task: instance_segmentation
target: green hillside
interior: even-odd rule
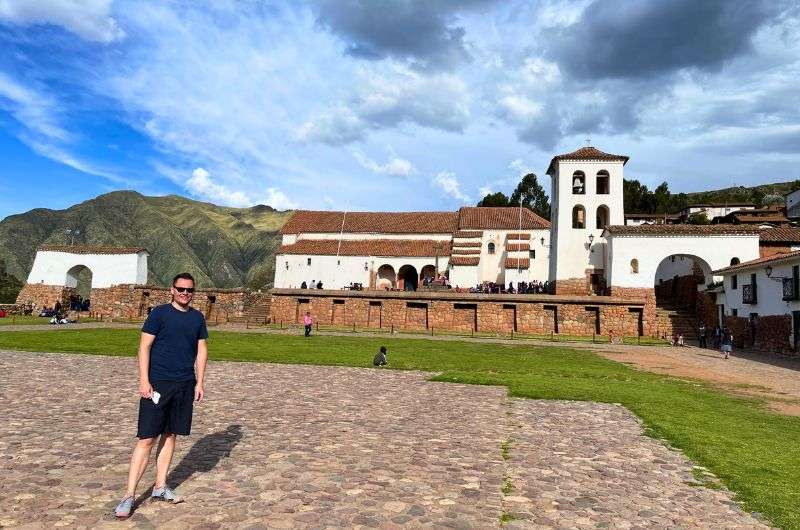
[[[261,205],[250,208],[228,208],[176,196],[148,197],[133,191],[117,191],[102,195],[64,210],[35,209],[22,214],[9,216],[0,222],[0,262],[4,262],[8,276],[0,279],[11,281],[11,277],[24,281],[31,267],[37,247],[42,244],[71,244],[71,237],[64,232],[68,229],[81,231],[74,239],[75,244],[127,246],[143,246],[149,250],[149,282],[166,286],[174,274],[187,269],[194,274],[200,287],[230,288],[244,286],[255,289],[270,287],[273,281],[274,255],[280,243],[278,231],[292,212],[278,212],[270,207]]]

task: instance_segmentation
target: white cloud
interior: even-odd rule
[[[462,202],[469,202],[470,198],[461,192],[461,186],[459,181],[454,172],[442,171],[435,176],[434,183],[437,186],[450,197]]]
[[[331,108],[312,116],[295,132],[295,137],[303,141],[316,141],[332,145],[341,145],[364,139],[368,131],[392,128],[409,124],[450,132],[462,132],[471,118],[471,97],[466,84],[458,75],[448,74],[425,75],[398,64],[391,64],[387,66],[376,66],[372,69],[360,68],[353,86],[357,87],[346,102],[339,101]]]
[[[246,207],[254,204],[242,191],[233,191],[222,185],[212,182],[209,172],[201,167],[199,167],[193,170],[191,178],[186,181],[185,187],[192,195],[201,197],[212,201],[219,204],[237,207]]]
[[[107,43],[122,39],[126,34],[111,15],[111,8],[112,0],[0,0],[0,20],[22,25],[47,24],[60,26],[86,40]]]
[[[361,166],[377,174],[382,174],[396,176],[401,176],[405,177],[410,175],[416,171],[412,163],[405,159],[398,157],[394,152],[390,150],[390,156],[388,161],[382,165],[374,161],[368,157],[362,152],[358,150],[353,150],[353,156]]]
[[[258,199],[254,199],[241,190],[233,190],[226,186],[213,181],[209,172],[201,166],[192,171],[192,176],[184,184],[184,188],[193,196],[208,200],[218,204],[236,207],[248,207],[258,204],[266,204],[278,210],[294,209],[298,206],[282,191],[273,187],[267,188],[266,193]],[[170,171],[174,175],[174,171]]]
[[[525,176],[529,173],[534,172],[530,165],[522,161],[522,159],[515,159],[509,163],[508,168],[516,171],[519,177]]]
[[[23,85],[0,72],[0,109],[7,111],[21,124],[27,128],[29,132],[43,138],[63,141],[70,139],[70,134],[60,125],[58,117],[59,109],[57,102],[52,98],[34,89]]]
[[[479,195],[481,198],[485,197],[485,196],[493,193],[493,191],[491,187],[487,185],[483,186],[481,186],[478,191]]]

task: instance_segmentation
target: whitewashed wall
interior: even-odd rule
[[[667,257],[673,255],[697,256],[705,262],[712,271],[729,266],[732,258],[737,256],[742,262],[759,258],[759,235],[718,235],[688,236],[612,236],[608,238],[608,250],[611,274],[607,276],[609,285],[619,287],[639,287],[650,288],[655,285],[658,266]],[[639,261],[639,274],[632,274],[630,262],[634,258]]]
[[[68,274],[69,269],[83,265],[92,271],[92,288],[104,288],[120,284],[147,284],[147,253],[143,252],[136,254],[76,254],[64,252],[46,251],[37,251],[27,282],[33,284],[38,283],[61,286],[75,287],[77,283],[75,277]]]
[[[280,254],[276,256],[275,287],[280,288],[299,288],[304,280],[310,288],[312,282],[322,281],[325,289],[339,289],[353,283],[362,283],[365,288],[369,286],[370,278],[370,271],[376,271],[383,265],[387,264],[393,267],[398,279],[400,268],[404,265],[411,265],[415,267],[418,279],[423,267],[427,265],[435,266],[435,257],[397,257],[351,256],[301,255]],[[448,262],[448,257],[439,257],[439,270],[442,274],[447,270]],[[311,264],[307,265],[310,257]]]
[[[733,315],[732,309],[736,309],[739,317],[747,317],[752,313],[756,313],[760,316],[789,314],[793,311],[800,310],[800,301],[782,301],[782,282],[781,277],[792,277],[792,265],[800,265],[800,258],[787,263],[773,264],[772,278],[766,277],[765,266],[755,267],[737,272],[738,284],[736,289],[732,289],[732,279],[734,274],[723,274],[725,294],[724,298],[718,297],[718,303],[725,304],[725,315]],[[757,304],[743,304],[742,299],[743,285],[751,283],[751,273],[756,273],[757,293]]]

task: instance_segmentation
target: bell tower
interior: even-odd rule
[[[605,153],[591,146],[587,146],[570,153],[554,156],[546,173],[551,176],[552,203],[551,214],[551,239],[549,280],[555,282],[557,294],[601,294],[605,285],[605,274],[608,266],[605,241],[601,234],[607,225],[624,225],[623,184],[623,167],[630,157]]]

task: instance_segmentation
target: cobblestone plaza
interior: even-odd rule
[[[137,406],[134,359],[80,355],[0,352],[0,526],[58,527],[303,528],[395,528],[399,527],[510,528],[767,528],[762,521],[742,511],[726,490],[700,487],[685,456],[644,435],[640,422],[622,406],[595,403],[509,399],[505,388],[429,382],[426,373],[351,368],[214,362],[209,373],[207,400],[197,407],[192,436],[180,439],[169,481],[187,500],[179,505],[152,502],[140,491],[141,502],[131,519],[119,524],[110,514],[124,489],[129,455],[134,439]],[[142,483],[152,484],[152,468]]]

